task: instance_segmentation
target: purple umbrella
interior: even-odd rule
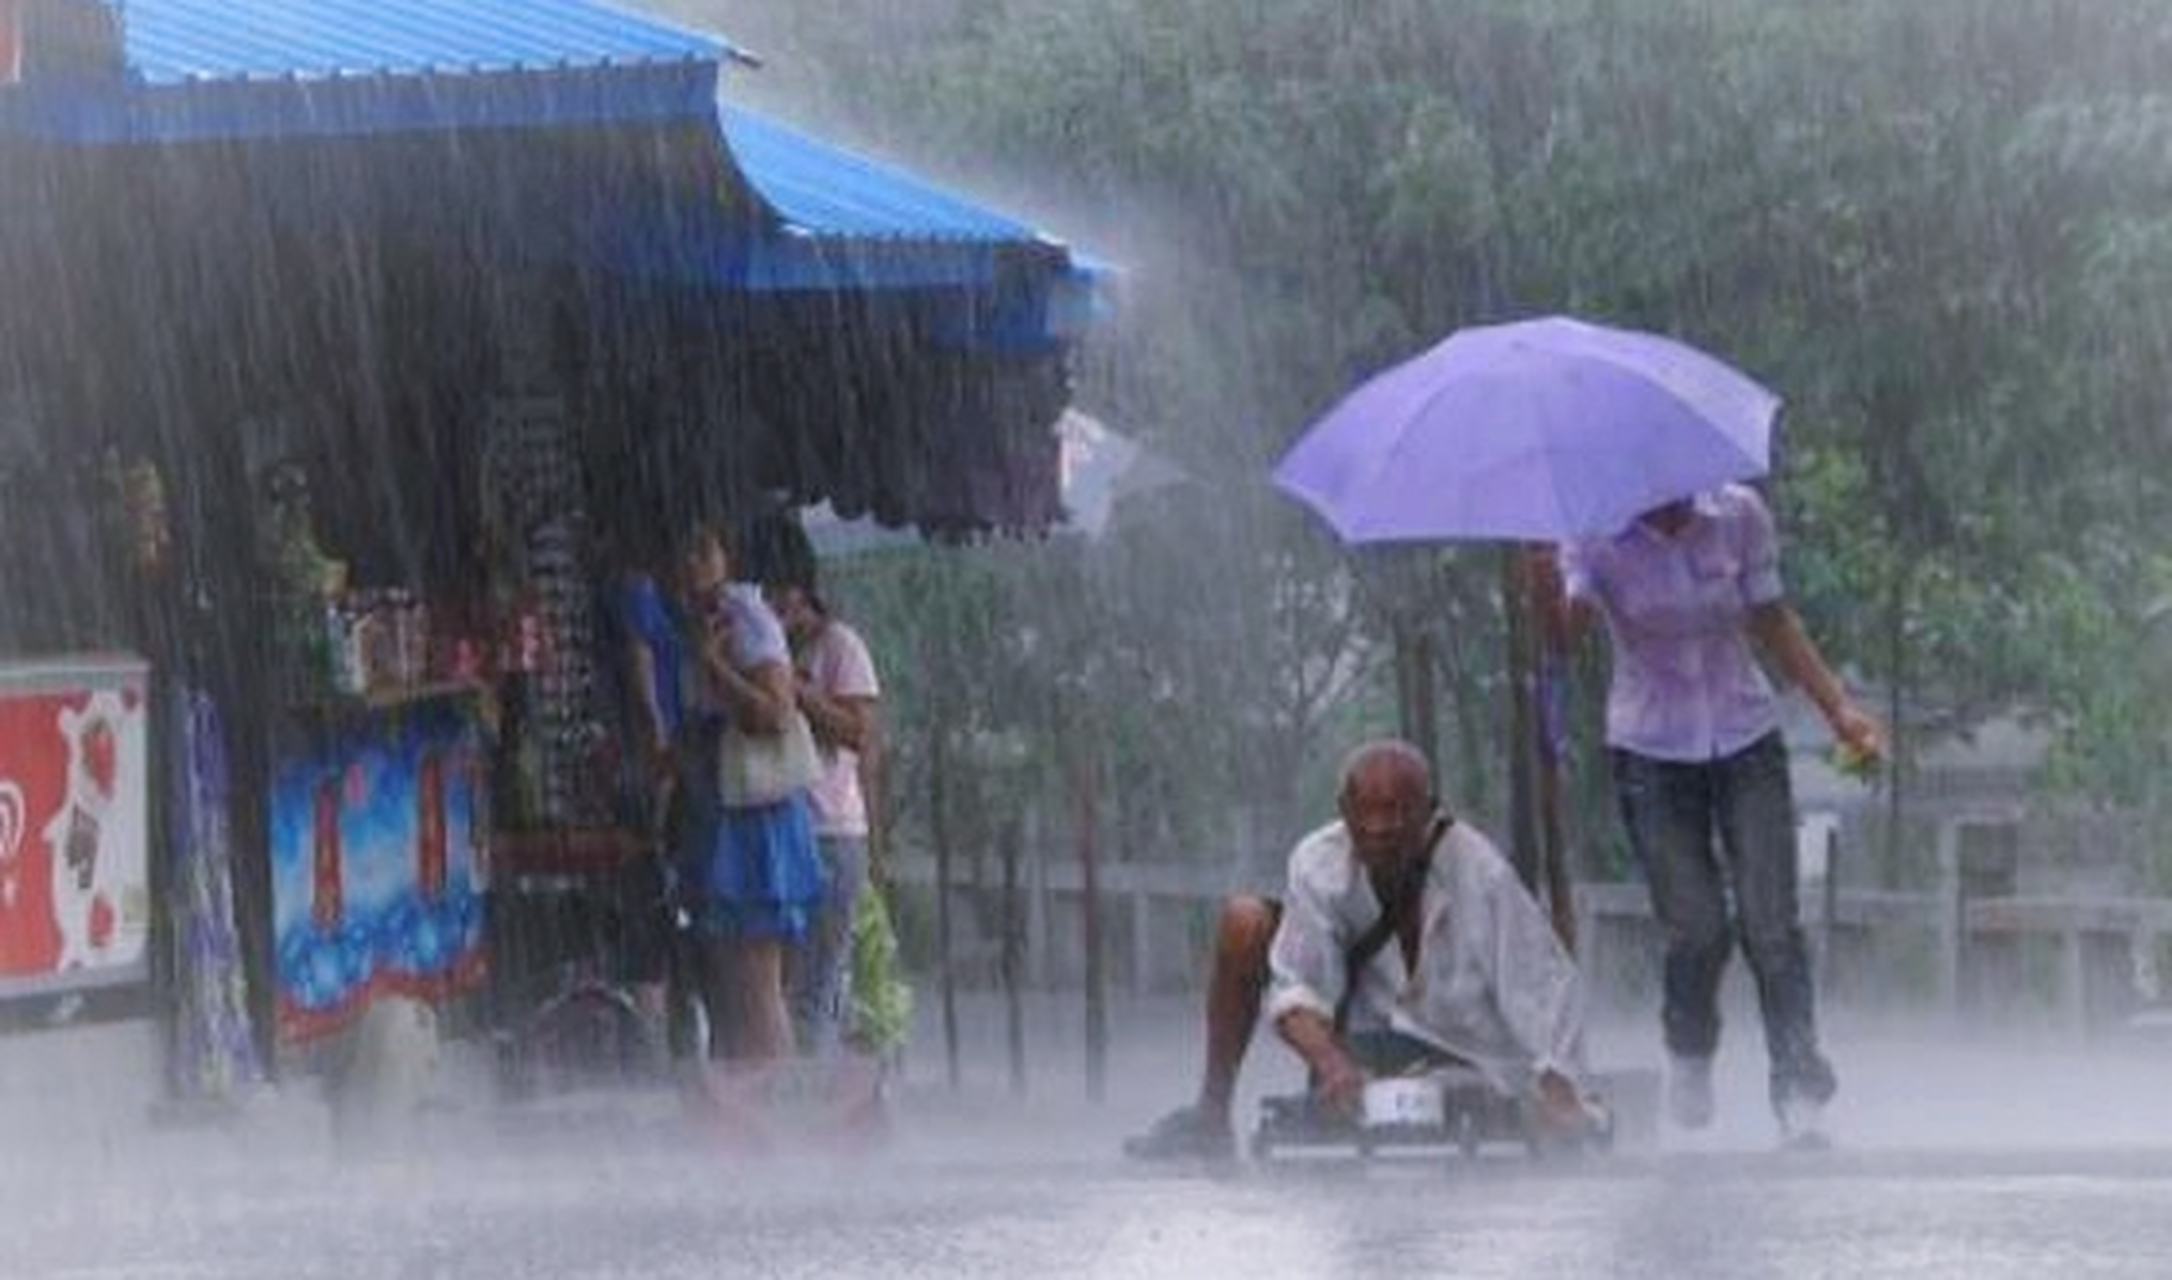
[[[1709,355],[1667,338],[1560,317],[1467,329],[1363,384],[1309,429],[1275,469],[1275,484],[1319,513],[1346,543],[1473,540],[1550,541],[1616,532],[1646,510],[1728,481],[1763,475],[1769,467],[1770,433],[1780,404],[1774,393]],[[1543,723],[1561,665],[1560,638],[1536,619],[1526,628],[1511,627],[1512,765],[1529,783],[1537,846],[1527,860],[1519,837],[1518,864],[1548,900],[1557,930],[1572,949],[1575,943],[1570,889],[1562,846],[1556,729]]]
[[[1672,339],[1558,316],[1464,330],[1360,386],[1306,432],[1273,473],[1277,486],[1318,512],[1346,543],[1487,539],[1543,541],[1615,532],[1644,510],[1725,482],[1759,476],[1768,469],[1770,434],[1780,401],[1771,391],[1715,358]]]

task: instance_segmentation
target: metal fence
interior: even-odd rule
[[[1858,1005],[1945,1013],[1993,1021],[2032,1023],[2090,1034],[2118,1024],[2160,1000],[2172,937],[2172,899],[2098,896],[1968,896],[1958,884],[1945,892],[1895,892],[1833,887],[1820,882],[1805,887],[1803,913],[1827,999]],[[1232,873],[1195,865],[1117,863],[1097,870],[1095,927],[1087,927],[1082,870],[1071,860],[1024,858],[1008,888],[970,860],[952,873],[948,942],[934,935],[935,862],[922,854],[893,857],[887,872],[900,906],[909,963],[926,977],[948,978],[961,988],[1079,989],[1087,979],[1085,938],[1099,937],[1107,983],[1128,995],[1195,989],[1203,979],[1216,904],[1240,884]],[[1656,994],[1660,940],[1643,886],[1630,883],[1584,883],[1574,888],[1581,961],[1599,999],[1633,1000]]]

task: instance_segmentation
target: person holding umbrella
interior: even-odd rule
[[[1884,730],[1847,697],[1783,596],[1771,515],[1746,481],[1768,474],[1780,396],[1743,371],[1675,337],[1560,315],[1469,326],[1361,384],[1304,432],[1274,470],[1276,486],[1320,515],[1345,543],[1484,541],[1566,547],[1565,553],[1512,551],[1529,598],[1508,605],[1538,612],[1546,652],[1537,666],[1512,648],[1512,686],[1529,697],[1564,634],[1603,617],[1614,644],[1607,734],[1621,807],[1667,937],[1664,1021],[1672,1062],[1670,1108],[1686,1128],[1710,1122],[1710,1063],[1718,1045],[1717,988],[1731,949],[1727,886],[1760,994],[1772,1067],[1772,1102],[1789,1136],[1815,1141],[1835,1078],[1817,1043],[1807,949],[1798,926],[1793,804],[1775,694],[1752,655],[1760,644],[1825,713],[1851,769],[1871,768],[1884,753]]]
[[[1787,1141],[1822,1143],[1822,1110],[1836,1090],[1835,1072],[1819,1047],[1808,949],[1799,924],[1794,808],[1777,695],[1754,654],[1759,647],[1816,704],[1848,759],[1873,763],[1885,754],[1885,730],[1855,703],[1824,660],[1784,594],[1774,521],[1762,497],[1746,484],[1726,484],[1650,508],[1614,534],[1573,539],[1526,555],[1526,582],[1534,604],[1573,637],[1597,619],[1605,624],[1613,657],[1605,730],[1618,805],[1666,939],[1662,1025],[1669,1058],[1667,1107],[1678,1126],[1700,1129],[1713,1118],[1711,1067],[1720,1040],[1719,985],[1737,935],[1756,980],[1769,1060],[1771,1102]]]

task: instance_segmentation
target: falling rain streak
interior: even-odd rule
[[[2172,902],[2167,414],[2172,12],[2156,0],[1836,5],[1795,0],[798,0],[0,0],[0,1036],[0,1186],[10,1274],[1059,1275],[2157,1275],[2172,1244],[2172,1110],[2161,1106]],[[1883,768],[1849,769],[1803,691],[1784,689],[1803,921],[1838,1092],[1827,1153],[1777,1152],[1752,978],[1728,970],[1713,1127],[1690,1133],[1659,1116],[1661,937],[1617,811],[1604,728],[1608,646],[1584,643],[1534,676],[1535,638],[1492,544],[1349,547],[1269,479],[1298,436],[1358,386],[1453,332],[1556,313],[1672,336],[1745,371],[1784,404],[1758,484],[1783,529],[1785,588],[1847,688],[1891,733]],[[1390,733],[1425,745],[1445,801],[1507,851],[1573,941],[1589,992],[1592,1063],[1626,1083],[1615,1149],[1559,1161],[1510,1150],[1195,1167],[1125,1161],[1121,1141],[1199,1087],[1202,986],[1222,894],[1279,890],[1288,849],[1335,812],[1336,770],[1353,744]],[[704,1046],[743,1059],[747,1024],[654,996],[627,971],[626,924],[666,897],[615,872],[677,857],[654,834],[605,580],[635,562],[675,583],[680,534],[701,519],[737,533],[744,572],[793,574],[865,639],[880,677],[879,741],[867,744],[869,882],[848,1068],[698,1068]],[[1304,1072],[1265,1028],[1244,1065],[1235,1136]]]

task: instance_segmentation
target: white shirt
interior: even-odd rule
[[[734,667],[744,673],[771,662],[789,662],[790,654],[786,634],[780,621],[763,596],[759,585],[745,582],[732,582],[723,589],[723,602],[731,623],[730,659]]]
[[[1418,973],[1407,971],[1401,948],[1392,937],[1369,961],[1359,978],[1347,1031],[1391,1030],[1428,1042],[1470,1063],[1498,1087],[1513,1093],[1527,1092],[1540,1072],[1553,1070],[1581,1084],[1583,1004],[1580,976],[1549,922],[1510,866],[1479,831],[1458,821],[1437,846],[1423,891]],[[1380,905],[1339,820],[1307,835],[1290,855],[1281,922],[1270,952],[1271,985],[1265,1009],[1272,1020],[1302,1008],[1331,1019],[1345,984],[1345,951],[1379,917]]]

